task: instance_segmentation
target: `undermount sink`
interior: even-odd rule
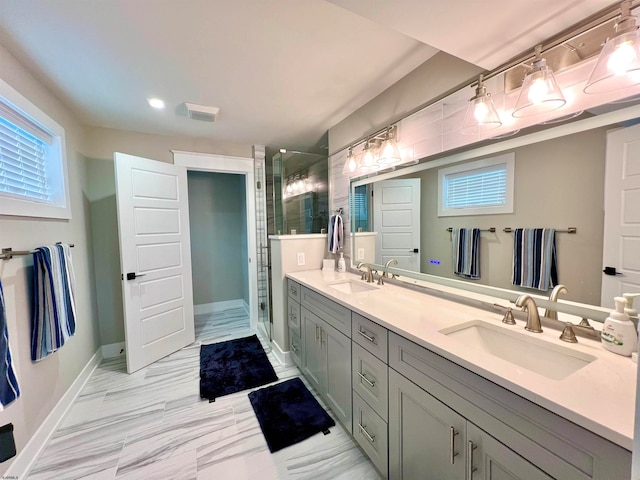
[[[511,330],[479,320],[474,320],[469,322],[440,330],[441,333],[462,342],[470,348],[478,349],[528,370],[532,371],[554,380],[561,380],[597,359],[597,357],[563,346],[552,344],[532,336],[533,334]]]
[[[379,288],[363,281],[351,280],[345,280],[329,284],[328,287],[340,291],[340,292],[352,294],[357,293],[368,292]]]

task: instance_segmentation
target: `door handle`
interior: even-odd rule
[[[615,276],[616,275],[622,275],[622,273],[617,271],[615,267],[606,266],[603,271],[604,274],[607,275]]]
[[[409,250],[409,253],[419,253],[419,249],[417,248],[413,248],[415,249]]]
[[[127,281],[128,280],[133,280],[139,277],[142,277],[147,275],[145,274],[137,274],[134,272],[130,272],[126,274]]]
[[[467,480],[472,480],[473,474],[477,469],[477,468],[473,466],[474,461],[474,457],[473,453],[477,446],[471,441],[467,441],[467,457],[466,461],[467,465]]]
[[[453,465],[455,464],[455,458],[458,454],[455,450],[455,438],[459,433],[459,431],[458,433],[452,425],[450,428],[450,464]]]

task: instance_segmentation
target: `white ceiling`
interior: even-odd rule
[[[88,125],[151,133],[204,137],[218,141],[306,150],[316,147],[326,131],[441,50],[489,69],[611,3],[607,0],[537,0],[533,2],[498,0],[458,0],[452,3],[434,0],[73,0],[1,0],[0,5],[0,42],[76,112],[79,118]],[[182,109],[183,101],[221,107],[217,121],[212,124],[187,119]],[[151,96],[163,98],[169,107],[163,112],[152,111],[144,101]]]

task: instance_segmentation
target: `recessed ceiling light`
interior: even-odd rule
[[[165,103],[163,100],[156,98],[151,98],[147,99],[147,102],[152,108],[157,109],[164,109],[165,107]]]

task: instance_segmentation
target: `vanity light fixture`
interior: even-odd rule
[[[390,127],[387,128],[387,129],[384,141],[382,143],[379,149],[379,155],[376,162],[383,168],[386,168],[400,163],[401,159],[400,152],[396,140],[397,130],[397,126]]]
[[[358,169],[364,173],[375,171],[378,167],[375,152],[376,154],[377,146],[373,140],[367,139],[361,157]]]
[[[474,135],[484,133],[485,131],[500,127],[502,124],[490,94],[487,90],[484,84],[484,76],[480,74],[474,95],[469,101],[461,131],[462,135]]]
[[[635,86],[640,83],[640,41],[638,28],[635,17],[631,15],[632,0],[624,0],[620,6],[621,13],[620,18],[615,25],[616,35],[607,40],[599,56],[593,71],[584,89],[584,93],[591,94],[603,93]]]
[[[343,170],[343,175],[347,175],[351,176],[356,170],[358,166],[357,160],[355,155],[353,152],[353,147],[349,147],[346,161]]]
[[[541,55],[542,49],[542,45],[535,46],[535,56],[531,66],[531,70],[526,75],[512,115],[515,119],[543,114],[562,107],[567,102],[556,80],[552,70],[547,66],[546,61]]]

